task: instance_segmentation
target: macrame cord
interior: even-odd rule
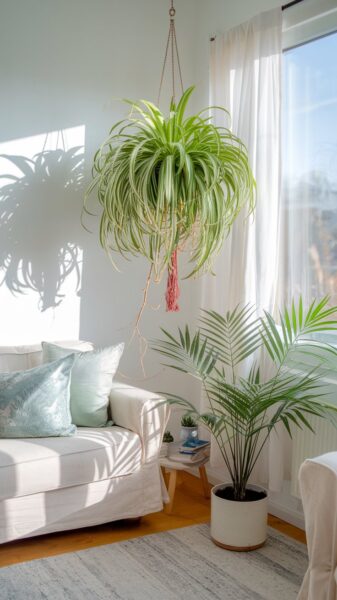
[[[160,82],[158,96],[158,105],[159,105],[165,73],[168,67],[168,60],[169,54],[171,59],[172,102],[175,102],[176,70],[178,71],[179,80],[182,94],[184,91],[179,54],[175,26],[175,16],[176,12],[173,4],[173,0],[171,0],[171,4],[169,12],[170,20],[169,30],[166,47]],[[168,270],[167,285],[165,297],[166,299],[166,311],[173,312],[179,311],[178,299],[180,294],[178,272],[178,248],[176,248],[172,254]]]

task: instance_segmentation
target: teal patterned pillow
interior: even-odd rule
[[[24,371],[20,371],[8,373],[0,373],[0,438],[15,438],[65,436],[73,435],[77,428],[72,424],[69,406],[70,392],[70,382],[71,372],[76,355],[72,354],[57,361]]]
[[[124,343],[99,350],[82,352],[78,350],[66,348],[47,342],[42,342],[43,354],[43,362],[48,362],[67,355],[71,352],[75,353],[76,358],[71,376],[70,399],[70,407],[73,423],[79,426],[100,427],[107,425],[109,397],[111,389],[113,376],[115,375],[124,347]]]

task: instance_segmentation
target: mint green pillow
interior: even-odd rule
[[[73,423],[79,426],[99,427],[107,425],[108,415],[109,395],[111,390],[112,380],[117,369],[125,344],[109,347],[104,349],[84,352],[74,349],[65,348],[48,342],[42,342],[43,362],[47,363],[75,352],[76,357],[72,371],[70,391],[70,407]]]
[[[71,372],[76,356],[72,354],[46,365],[39,366],[25,371],[19,371],[7,373],[0,373],[0,438],[16,438],[62,436],[74,435],[76,428],[72,423],[69,406],[70,394],[70,380]]]

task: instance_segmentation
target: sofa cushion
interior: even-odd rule
[[[139,435],[120,427],[115,426],[106,428],[78,428],[76,436],[66,438],[10,439],[0,439],[0,500],[84,484],[129,474],[141,468],[142,447]]]
[[[17,438],[57,436],[66,436],[75,434],[76,428],[72,423],[69,405],[70,395],[70,381],[72,368],[75,360],[75,353],[54,362],[23,371],[18,371],[6,373],[0,373],[0,438]]]
[[[76,357],[71,375],[70,398],[70,407],[73,423],[78,426],[93,427],[102,427],[106,426],[108,419],[109,396],[113,378],[117,369],[124,347],[124,343],[102,349],[98,349],[91,351],[80,351],[76,349],[72,349],[47,342],[42,342],[42,359],[44,363],[51,362],[75,352]]]
[[[25,370],[35,367],[42,364],[42,344],[34,344],[36,345],[14,346],[0,346],[0,372],[5,372]],[[65,341],[55,342],[58,344],[71,349],[82,351],[89,351],[93,350],[93,345],[89,342],[77,340],[75,341]]]

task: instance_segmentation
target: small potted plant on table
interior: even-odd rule
[[[198,427],[197,422],[191,415],[187,413],[187,414],[183,415],[181,419],[181,427],[180,438],[182,442],[186,441],[190,439],[196,439],[198,436]]]
[[[159,458],[164,458],[168,456],[169,452],[169,444],[173,442],[174,442],[174,438],[170,431],[166,430],[164,434],[160,452],[159,456],[161,457]]]
[[[301,300],[279,314],[278,324],[267,311],[262,318],[257,318],[253,307],[239,305],[224,315],[211,311],[203,311],[197,331],[192,335],[188,326],[176,336],[163,330],[165,338],[156,342],[154,348],[173,363],[166,365],[200,379],[205,394],[208,399],[209,409],[200,413],[194,405],[177,395],[166,394],[167,402],[178,405],[188,410],[190,415],[209,429],[218,445],[228,472],[228,481],[213,488],[211,496],[211,535],[214,542],[227,549],[250,550],[263,546],[267,533],[267,491],[250,484],[251,475],[272,430],[278,424],[283,425],[290,436],[294,427],[311,429],[310,416],[329,418],[334,422],[337,408],[322,399],[326,392],[321,378],[328,365],[328,355],[337,357],[337,350],[328,344],[309,339],[314,333],[337,331],[336,306],[328,307],[328,297],[318,301],[314,300],[306,311]],[[260,368],[262,351],[274,367],[272,377],[262,377]],[[249,357],[251,365],[245,378],[239,374],[238,370]]]

